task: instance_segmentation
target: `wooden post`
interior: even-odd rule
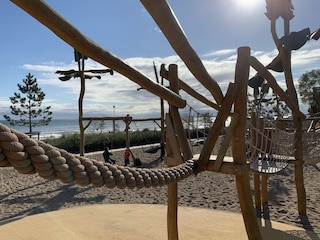
[[[303,169],[303,153],[302,130],[303,132],[302,125],[302,120],[301,116],[293,112],[293,120],[296,132],[294,145],[295,149],[294,155],[296,160],[295,169],[295,180],[297,193],[298,203],[298,211],[299,215],[307,215],[306,204],[306,193],[304,184]],[[280,47],[280,54],[283,64],[285,75],[286,82],[288,89],[289,96],[298,109],[299,109],[298,97],[293,82],[292,73],[291,68],[290,53],[288,53],[286,49]]]
[[[261,200],[261,193],[260,182],[261,184],[260,179],[260,174],[254,173],[254,188],[255,204],[255,208],[260,210],[261,212],[261,205],[262,207]]]
[[[234,130],[234,134],[232,140],[232,147],[233,157],[236,164],[246,165],[245,134],[246,129],[247,97],[247,89],[249,73],[249,66],[250,48],[246,47],[238,48],[238,58],[236,66],[235,77],[235,82],[239,84],[238,93],[237,97],[235,100],[234,111],[239,114],[240,118],[239,117],[238,127]],[[253,201],[252,199],[249,178],[249,169],[245,168],[246,170],[244,175],[240,176],[236,176],[236,180],[239,199],[241,209],[246,229],[248,235],[248,239],[253,240],[262,240],[262,236],[260,230],[257,220],[253,205]]]
[[[178,200],[177,202],[178,196],[178,188],[177,183],[173,183],[168,185],[168,198],[167,217],[167,226],[168,236],[168,240],[177,240],[179,239],[178,234]]]
[[[130,141],[129,134],[130,124],[132,120],[132,116],[131,118],[128,114],[124,119],[125,123],[125,127],[126,139],[126,148],[129,148],[130,146]]]
[[[164,101],[161,97],[160,99],[161,116],[161,125],[160,123],[161,129],[161,134],[160,149],[161,153],[160,155],[162,161],[165,155],[165,118],[164,105]],[[162,78],[161,85],[163,85],[163,80]]]
[[[260,174],[256,173],[254,173],[254,189],[255,201],[255,205],[256,209],[260,209],[261,212],[261,189]],[[252,126],[250,130],[250,137],[252,146],[257,146],[259,140],[257,138],[257,115],[256,111],[252,111],[251,113],[251,117],[250,121],[251,121],[250,125]],[[258,154],[257,153],[256,149],[252,148],[251,150],[251,154],[255,154],[252,157],[252,159],[257,159]]]
[[[182,121],[179,113],[178,108],[170,104],[169,109],[175,133],[177,137],[180,148],[184,161],[185,161],[192,158],[192,152],[188,143],[186,133],[183,127]],[[173,64],[172,63],[169,67],[169,76],[170,88],[173,92],[178,93],[179,91],[179,81],[177,69],[177,65]]]
[[[268,203],[268,175],[266,174],[262,174],[262,203],[263,205],[267,205]]]
[[[178,219],[177,220],[178,200],[177,202],[178,196],[177,197],[178,193],[177,183],[172,183],[174,184],[169,184],[167,187],[168,198],[167,207],[167,232],[168,240],[178,240],[178,227],[177,223]],[[171,145],[172,143],[176,144],[175,136],[172,136],[169,140],[168,137],[168,131],[172,133],[173,133],[173,129],[168,130],[167,128],[167,139],[166,144],[167,156],[171,157],[176,155],[172,152],[177,150],[178,146],[174,147]],[[169,112],[166,116],[166,123],[170,122],[170,128],[172,127],[171,120]]]
[[[85,93],[85,85],[84,66],[85,60],[86,59],[82,58],[78,60],[78,69],[80,73],[80,92],[78,102],[79,117],[78,117],[80,133],[80,144],[79,148],[80,152],[80,156],[84,156],[85,150],[85,135],[84,133],[85,129],[83,123],[83,100]],[[80,66],[80,62],[81,60],[81,64]]]
[[[173,183],[168,185],[168,199],[167,218],[167,222],[168,240],[179,240],[178,233],[178,223],[177,225],[178,217],[178,183]],[[179,84],[177,70],[177,65],[170,65],[169,68],[170,88],[173,92],[178,93],[179,91]],[[181,124],[181,119],[174,119],[171,114],[174,113],[175,117],[179,118],[179,114],[177,114],[178,109],[171,104],[169,104],[169,114],[166,116],[169,117],[169,115],[173,126],[173,134],[177,135],[178,143],[181,144],[181,140],[179,142],[179,137],[181,138],[181,136],[175,134],[176,129],[174,129],[179,127],[178,120],[179,120]],[[180,150],[182,146],[178,146]],[[173,157],[178,157],[177,155]],[[177,151],[177,149],[174,150]]]

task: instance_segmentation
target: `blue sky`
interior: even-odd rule
[[[0,66],[1,71],[0,118],[9,111],[10,102],[8,98],[18,91],[17,86],[29,72],[37,78],[40,86],[46,94],[44,105],[51,105],[55,118],[77,118],[77,102],[79,91],[79,79],[73,79],[67,82],[60,82],[56,70],[78,69],[73,57],[73,48],[62,41],[49,30],[9,1],[1,1],[0,13],[1,51]],[[208,71],[217,81],[224,92],[229,82],[233,81],[236,58],[236,48],[249,45],[253,54],[266,66],[277,54],[270,32],[270,22],[265,15],[265,0],[187,0],[168,0],[189,41],[202,60]],[[49,5],[90,38],[112,53],[128,62],[154,80],[153,61],[159,69],[162,63],[168,65],[173,63],[178,65],[179,77],[205,96],[210,96],[207,90],[202,89],[189,72],[169,44],[153,20],[140,2],[133,0],[101,0],[85,1],[71,0],[65,1],[47,0]],[[137,118],[159,116],[159,99],[146,91],[136,91],[139,86],[116,72],[113,76],[106,74],[100,79],[87,80],[87,88],[84,105],[85,116],[111,116],[115,105],[115,115],[120,116],[129,114]],[[291,31],[299,31],[308,26],[312,32],[320,27],[319,14],[320,0],[293,0],[295,17],[291,21]],[[319,68],[320,56],[320,41],[311,40],[302,48],[292,54],[293,71],[295,80],[307,71]],[[198,103],[191,98],[187,98],[188,104],[200,111],[209,111],[208,107]],[[86,69],[106,68],[90,60],[86,60]],[[282,37],[282,21],[278,20],[278,36]],[[283,85],[283,74],[275,74],[279,84]],[[301,109],[306,113],[306,106],[301,105]],[[254,75],[256,71],[252,70],[249,74]]]

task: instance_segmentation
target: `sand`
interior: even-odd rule
[[[166,187],[135,189],[109,189],[105,187],[95,188],[90,185],[83,187],[73,184],[64,184],[57,180],[49,181],[43,179],[36,175],[21,175],[11,168],[0,168],[0,226],[28,216],[46,212],[70,208],[78,206],[101,204],[156,204],[165,205],[167,200]],[[312,230],[320,238],[320,172],[316,164],[312,166],[304,166],[304,172],[305,186],[307,194],[307,207],[308,217],[302,219],[298,216],[296,191],[294,180],[294,167],[290,165],[283,171],[277,174],[269,176],[269,200],[268,213],[271,220]],[[208,172],[204,172],[179,182],[179,205],[181,206],[220,210],[240,213],[240,209],[237,195],[235,177],[230,175]],[[144,148],[140,147],[132,149],[135,156],[140,158],[143,163],[143,167],[163,167],[164,163],[159,159],[160,151],[155,154],[148,154],[143,152]],[[114,152],[113,158],[117,160],[117,164],[124,165],[123,150]],[[96,160],[102,161],[102,152],[87,155]]]

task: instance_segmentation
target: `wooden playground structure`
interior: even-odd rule
[[[165,161],[169,168],[159,170],[151,169],[137,169],[100,163],[83,157],[78,157],[38,141],[33,140],[22,134],[0,125],[0,167],[12,166],[20,172],[25,174],[36,173],[47,179],[59,179],[65,183],[74,181],[81,185],[93,184],[98,187],[104,186],[111,187],[128,188],[157,186],[168,185],[168,207],[167,228],[169,240],[175,240],[179,238],[177,220],[178,200],[178,182],[191,175],[206,171],[217,172],[234,175],[236,180],[240,206],[249,240],[263,239],[258,224],[250,186],[250,175],[252,171],[248,162],[246,142],[247,122],[247,91],[250,68],[252,68],[265,78],[272,89],[286,104],[291,110],[295,132],[294,137],[294,159],[289,162],[295,166],[295,179],[298,201],[298,215],[306,215],[306,194],[304,186],[303,167],[302,134],[302,120],[306,117],[300,112],[296,91],[293,84],[291,64],[290,49],[280,45],[275,28],[275,19],[271,20],[271,30],[282,64],[288,90],[288,94],[279,86],[269,69],[264,66],[255,58],[251,56],[249,47],[240,47],[236,64],[234,82],[230,83],[227,92],[223,94],[217,82],[210,76],[196,53],[185,36],[170,7],[165,0],[152,1],[148,0],[141,0],[143,5],[153,18],[173,48],[197,80],[211,93],[213,100],[205,98],[197,93],[179,78],[177,65],[170,64],[167,71],[163,66],[161,70],[161,76],[169,80],[169,89],[153,82],[149,78],[89,39],[41,0],[10,0],[48,28],[60,38],[85,55],[121,74],[162,99],[168,102],[169,108],[165,115],[166,137],[166,154]],[[181,98],[179,94],[180,89],[219,112],[204,142],[200,156],[195,159],[190,149],[179,111],[186,106],[186,100]],[[260,176],[262,176],[262,203],[266,203],[266,177],[268,173],[255,170],[255,200],[257,208],[261,206],[260,189]],[[232,119],[220,148],[217,156],[212,156],[212,151],[228,118]],[[232,161],[225,161],[226,150],[231,146],[232,150]],[[290,34],[289,18],[284,18],[284,24],[285,34]],[[81,120],[91,120],[85,118]]]

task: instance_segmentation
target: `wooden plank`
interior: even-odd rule
[[[245,174],[247,174],[249,166],[247,165],[237,165],[232,162],[223,162],[220,168],[219,173],[227,174],[231,174],[237,176],[242,176]],[[208,171],[216,172],[214,168],[215,162],[216,161],[209,161],[206,169]]]

